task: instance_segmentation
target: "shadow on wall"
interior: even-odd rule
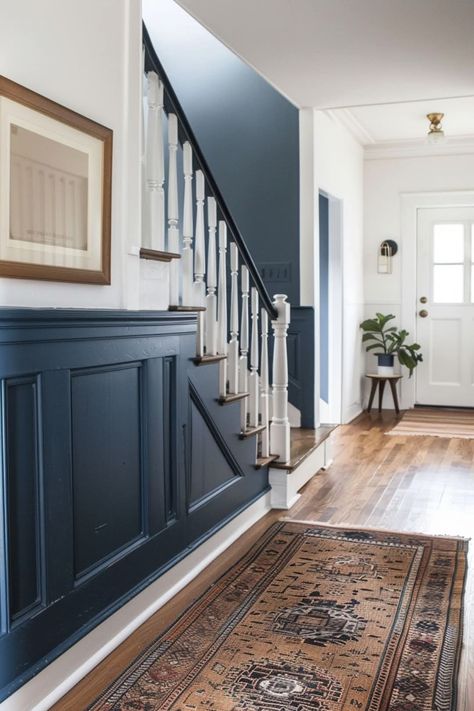
[[[299,305],[299,110],[278,93],[262,78],[172,0],[143,0],[143,18],[158,55],[186,113],[215,178],[271,294],[287,293],[291,304]]]

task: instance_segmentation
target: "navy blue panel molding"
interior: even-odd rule
[[[72,443],[74,558],[76,580],[95,570],[97,564],[124,550],[145,535],[143,503],[144,482],[143,477],[142,417],[143,385],[143,363],[129,363],[112,367],[72,371],[71,377]]]
[[[239,405],[223,408],[216,403],[218,364],[201,368],[194,366],[196,319],[191,313],[0,309],[0,362],[2,451],[0,501],[0,696],[2,700],[122,604],[189,552],[192,548],[268,489],[268,471],[254,469],[255,442],[239,440]],[[193,427],[190,417],[192,407],[196,437],[191,455]],[[199,447],[206,451],[206,459],[198,458]]]
[[[301,411],[301,427],[315,428],[315,411],[314,390],[315,354],[314,309],[310,307],[291,307],[291,320],[288,332],[288,360],[289,382],[289,401]]]
[[[8,559],[8,623],[12,626],[35,613],[44,601],[43,594],[44,567],[41,555],[42,541],[42,519],[40,501],[40,467],[38,447],[39,415],[38,377],[26,377],[6,380],[4,385],[5,391],[6,488],[8,523],[7,528],[10,552]]]

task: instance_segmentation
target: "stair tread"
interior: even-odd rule
[[[169,311],[186,312],[194,312],[205,311],[206,309],[205,307],[201,306],[191,306],[175,305],[173,306],[169,306],[168,309]]]
[[[257,458],[255,466],[256,469],[259,469],[265,466],[267,466],[271,464],[273,465],[276,460],[278,459],[278,455],[270,455],[267,457],[261,457]]]
[[[315,429],[305,428],[291,428],[290,437],[290,460],[286,463],[275,462],[271,467],[291,471],[298,467],[306,458],[326,440],[337,425],[323,424]]]
[[[262,425],[255,427],[251,428],[247,428],[245,431],[241,431],[239,435],[240,439],[245,439],[249,437],[254,436],[262,432],[266,429],[266,425]]]
[[[224,405],[229,403],[238,401],[248,397],[250,393],[237,393],[235,394],[229,394],[223,397],[219,397],[218,400],[219,404]]]
[[[199,366],[222,361],[226,359],[227,355],[217,354],[215,355],[208,355],[200,356],[193,358],[194,363]]]
[[[168,262],[174,259],[181,259],[181,255],[178,253],[163,251],[156,250],[147,248],[140,248],[140,258],[145,259],[157,261],[163,261]]]

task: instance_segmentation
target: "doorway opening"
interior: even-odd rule
[[[341,423],[342,401],[342,335],[343,331],[342,290],[342,201],[321,190],[318,195],[319,219],[319,309],[318,317],[319,337],[319,397],[320,422],[336,424]]]

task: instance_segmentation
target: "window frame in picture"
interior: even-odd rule
[[[111,234],[112,130],[86,117],[48,99],[0,75],[0,277],[6,277],[77,283],[108,285],[111,281]],[[46,244],[46,231],[43,240],[29,240],[12,236],[11,220],[12,188],[11,184],[12,158],[11,143],[12,125],[87,155],[87,163],[85,240],[86,248],[68,247],[55,243],[56,235]]]

